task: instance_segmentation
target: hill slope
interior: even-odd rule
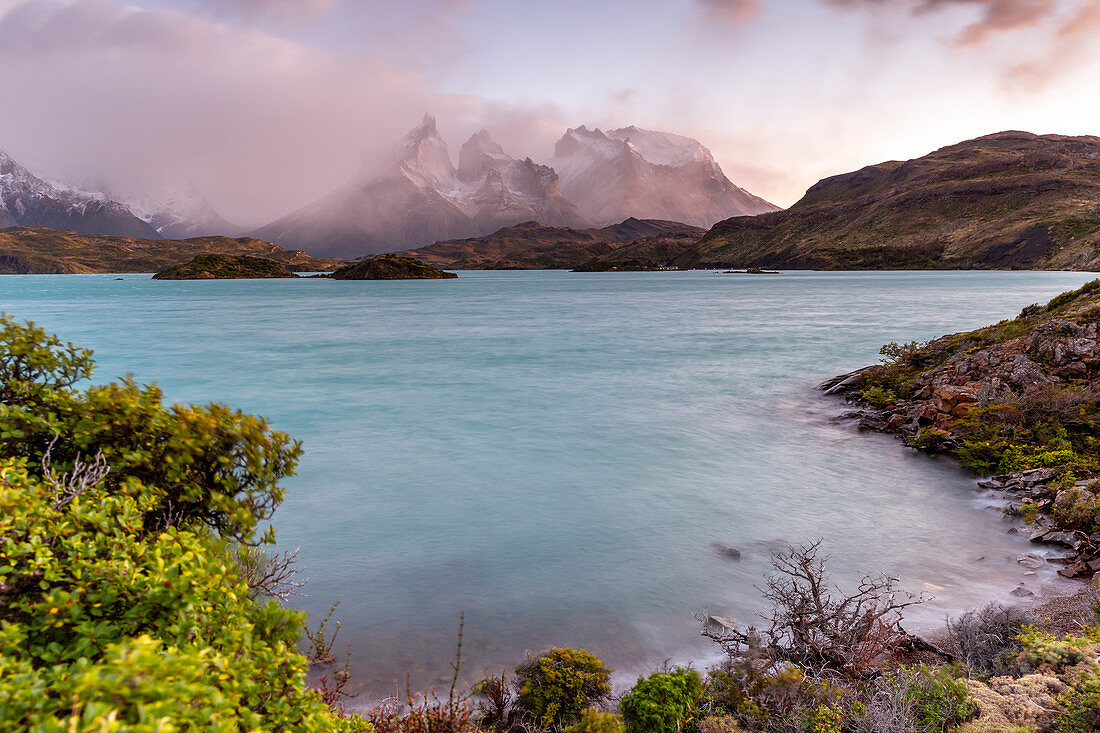
[[[579,229],[551,226],[532,221],[504,228],[482,237],[437,242],[432,245],[403,253],[437,267],[457,269],[570,269],[601,255],[608,255],[620,248],[643,239],[666,241],[671,238],[695,242],[706,230],[677,222],[630,218],[616,225],[600,228]]]
[[[1090,270],[1100,268],[1100,138],[1002,132],[950,146],[911,161],[883,163],[818,181],[790,210],[752,217],[737,217],[716,224],[698,244],[679,255],[671,264],[682,267],[765,267],[839,269],[896,269],[1013,268]]]
[[[152,240],[118,236],[81,234],[38,227],[13,227],[0,230],[0,274],[118,273],[127,272],[155,272],[187,261],[201,254],[249,255],[277,261],[299,271],[321,271],[338,268],[343,262],[315,258],[298,251],[289,251],[259,239],[212,236],[180,240]]]

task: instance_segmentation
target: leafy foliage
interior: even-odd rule
[[[693,722],[697,705],[703,693],[702,677],[697,671],[683,668],[667,672],[659,672],[640,679],[621,701],[619,707],[628,731],[642,733],[662,733],[666,731],[682,731]]]
[[[622,719],[614,714],[600,711],[589,707],[583,712],[579,721],[575,724],[564,729],[564,733],[622,733],[626,730]]]
[[[287,436],[269,430],[263,421],[214,405],[203,408],[161,405],[157,390],[128,381],[78,390],[77,384],[92,374],[91,353],[60,342],[37,328],[0,319],[0,590],[0,728],[101,731],[310,729],[363,730],[366,723],[334,713],[305,682],[307,663],[295,649],[303,616],[252,596],[229,547],[250,540],[259,518],[269,515],[283,494],[277,482],[293,470],[298,448]]]
[[[584,710],[607,700],[611,691],[609,669],[596,657],[584,649],[554,648],[537,656],[531,657],[516,667],[517,705],[530,714],[532,718],[545,727],[569,724],[579,720]]]

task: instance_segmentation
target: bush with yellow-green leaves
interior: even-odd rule
[[[366,722],[330,709],[306,683],[307,661],[295,650],[303,617],[268,599],[254,598],[234,559],[233,546],[255,542],[254,531],[283,499],[279,481],[293,472],[300,449],[288,436],[271,430],[263,420],[220,406],[165,406],[157,389],[128,381],[87,387],[93,366],[91,355],[29,324],[0,317],[0,730],[137,731],[368,730]]]

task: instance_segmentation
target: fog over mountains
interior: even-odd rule
[[[5,153],[0,150],[0,228],[16,226],[43,226],[58,229],[72,230],[84,234],[111,234],[154,239],[158,236],[152,226],[139,218],[127,207],[103,194],[77,190],[49,183],[39,178]]]
[[[671,220],[705,228],[729,217],[774,211],[778,208],[731,183],[701,143],[683,136],[628,127],[605,132],[583,126],[565,131],[548,165],[510,156],[484,129],[471,136],[459,149],[457,168],[431,114],[396,144],[382,172],[365,170],[334,192],[249,233],[287,248],[304,250],[314,255],[347,258],[417,248],[439,241],[481,236],[525,221],[578,229],[609,226],[630,218]],[[0,152],[0,226],[35,225],[92,234],[120,235],[152,239],[240,234],[240,228],[223,219],[190,184],[120,196],[103,185],[95,192],[46,182]]]
[[[696,140],[676,134],[650,131],[632,126],[604,132],[598,129],[590,130],[583,126],[568,130],[556,145],[554,157],[548,163],[559,174],[563,192],[600,226],[616,223],[630,217],[672,220],[705,228],[732,216],[753,215],[779,210],[776,206],[734,185],[723,173],[708,149]]]
[[[193,187],[130,198],[114,195],[109,189],[89,190],[44,181],[0,149],[0,228],[16,226],[41,226],[80,233],[125,236],[149,239],[172,239],[235,233],[240,229],[220,216]]]
[[[425,115],[424,120],[397,144],[391,164],[380,174],[363,174],[341,188],[303,208],[253,232],[254,236],[318,255],[348,257],[414,248],[438,241],[478,236],[525,221],[577,228],[604,226],[632,217],[670,219],[705,227],[728,217],[773,211],[778,208],[730,183],[703,145],[687,137],[629,127],[607,133],[582,127],[566,131],[549,166],[510,157],[484,129],[471,137],[460,149],[457,169],[431,115]]]

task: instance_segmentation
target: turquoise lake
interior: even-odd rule
[[[512,666],[530,651],[555,645],[588,647],[626,677],[670,659],[703,663],[712,652],[692,615],[701,610],[748,620],[763,606],[757,591],[772,551],[787,543],[823,538],[838,583],[850,582],[864,571],[885,571],[937,596],[912,619],[916,627],[935,624],[946,613],[1008,595],[1021,581],[1037,592],[1053,575],[1026,576],[1015,555],[1034,550],[953,462],[922,457],[888,436],[861,434],[835,418],[846,406],[815,391],[820,380],[875,362],[882,343],[926,339],[995,322],[1094,278],[1088,273],[985,272],[787,273],[769,276],[677,273],[464,272],[450,281],[352,282],[309,280],[158,282],[143,276],[7,276],[0,279],[0,309],[95,350],[102,382],[131,373],[141,382],[157,382],[171,401],[221,402],[261,415],[305,443],[304,457],[275,518],[281,548],[299,548],[307,595],[291,603],[318,617],[339,600],[339,649],[350,643],[356,680],[370,697],[394,692],[409,671],[414,686],[438,684],[449,672],[459,614],[465,612],[465,676]],[[713,542],[740,548],[740,561],[719,556]]]

